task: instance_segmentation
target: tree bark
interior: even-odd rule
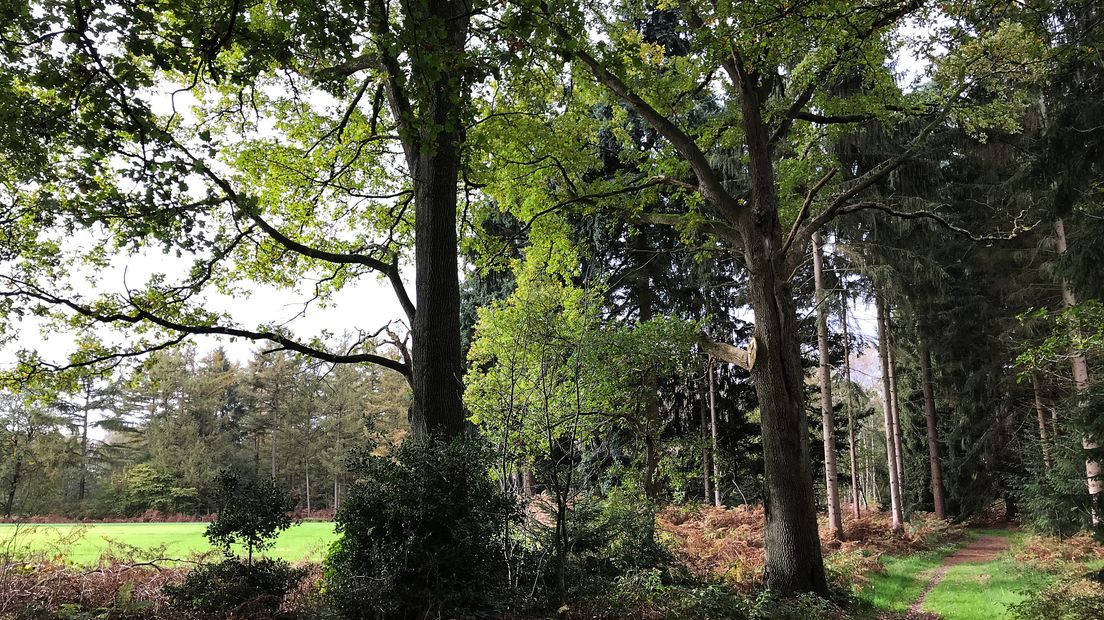
[[[842,328],[844,344],[844,383],[847,395],[846,400],[848,423],[849,445],[849,455],[851,479],[851,490],[852,512],[855,519],[861,518],[859,490],[859,482],[854,413],[852,400],[849,332],[847,306],[847,299],[844,295],[842,302]]]
[[[421,103],[416,126],[408,125],[407,132],[417,132],[416,147],[408,150],[414,181],[415,224],[415,294],[419,310],[414,313],[411,380],[413,396],[410,418],[412,436],[416,439],[436,438],[447,440],[464,434],[465,416],[462,401],[462,358],[460,328],[457,217],[457,195],[459,178],[463,85],[460,71],[470,22],[470,11],[461,3],[450,0],[430,0],[423,5],[415,4],[407,18],[423,18],[425,27],[416,27],[424,39],[423,48],[435,50],[425,61],[414,59],[412,81],[420,82]]]
[[[715,367],[710,359],[708,366],[710,429],[710,447],[712,456],[711,460],[713,483],[713,502],[715,507],[722,507],[722,498],[721,481],[717,456],[718,452],[718,421],[716,403]]]
[[[904,465],[903,432],[901,426],[901,419],[899,401],[899,395],[894,350],[894,346],[892,315],[887,304],[884,309],[885,313],[886,329],[885,333],[887,346],[886,353],[888,362],[891,402],[890,400],[893,426],[893,435],[895,450],[899,492],[903,498],[905,479]]]
[[[946,518],[943,481],[938,443],[938,435],[931,367],[931,356],[930,351],[925,344],[921,343],[921,352],[920,357],[922,377],[922,388],[925,408],[929,457],[934,510],[936,517],[942,519]]]
[[[460,320],[456,218],[459,157],[456,132],[441,132],[435,149],[423,149],[415,175],[415,250],[416,260],[415,287],[418,306],[413,322],[412,377],[413,402],[410,414],[411,433],[415,439],[437,438],[446,439],[459,436],[464,432],[464,415],[462,402]],[[434,120],[443,124],[447,121],[447,110],[434,111]],[[443,102],[434,102],[440,107],[447,105]]]
[[[1031,378],[1034,400],[1034,406],[1038,422],[1040,439],[1040,445],[1045,468],[1049,471],[1052,467],[1051,449],[1048,434],[1045,410],[1042,399],[1041,388],[1038,372],[1032,370]]]
[[[712,426],[710,422],[709,408],[707,404],[707,391],[702,389],[699,381],[698,386],[699,405],[703,462],[702,472],[703,488],[703,503],[707,504],[713,502],[712,480]],[[712,360],[707,358],[707,372],[711,372]]]
[[[817,526],[805,408],[804,375],[797,337],[797,316],[785,253],[777,253],[783,244],[779,221],[777,192],[766,124],[761,115],[759,80],[749,75],[740,79],[742,120],[748,149],[751,190],[750,213],[745,210],[739,222],[745,260],[749,273],[748,299],[755,316],[754,338],[757,344],[757,358],[750,368],[760,405],[766,502],[765,565],[767,587],[783,596],[796,592],[827,593],[827,584]]]
[[[1085,463],[1087,489],[1090,499],[1092,524],[1097,527],[1104,525],[1104,481],[1100,461],[1087,457]],[[1070,355],[1072,371],[1075,387],[1078,393],[1085,393],[1089,388],[1090,384],[1088,364],[1083,354],[1075,350],[1071,350]],[[1055,223],[1058,254],[1065,254],[1067,250],[1067,239],[1063,220],[1059,217]],[[1067,281],[1062,281],[1063,303],[1067,308],[1077,305],[1077,300],[1075,294]],[[1086,434],[1082,436],[1082,447],[1088,453],[1099,448],[1099,441],[1093,436]]]
[[[885,309],[884,301],[879,297],[876,302],[880,360],[882,372],[883,402],[887,459],[887,466],[889,474],[889,489],[891,505],[892,528],[894,532],[900,531],[903,524],[902,506],[897,464],[896,443],[894,436],[892,406],[892,391],[890,378],[891,368],[889,361]]]
[[[819,232],[812,235],[815,296],[817,308],[817,323],[819,360],[820,406],[821,410],[828,523],[832,533],[838,540],[843,538],[842,518],[839,499],[835,438],[834,414],[829,357],[827,317],[827,294],[824,287],[822,245]]]

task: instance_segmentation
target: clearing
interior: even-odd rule
[[[0,524],[0,554],[17,557],[41,552],[50,558],[61,558],[68,564],[87,566],[95,565],[105,550],[124,557],[146,555],[164,545],[163,553],[156,553],[158,557],[180,559],[213,550],[203,534],[208,524],[204,522],[187,523],[108,523],[86,524]],[[275,541],[275,545],[261,555],[293,561],[322,559],[326,549],[335,538],[334,523],[330,521],[304,521],[283,532]],[[137,549],[140,553],[130,553],[127,549]]]

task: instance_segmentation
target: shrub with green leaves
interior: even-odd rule
[[[356,479],[335,519],[339,538],[331,547],[326,563],[324,590],[330,605],[343,616],[353,618],[384,618],[463,617],[496,612],[507,602],[507,568],[503,553],[507,522],[518,519],[515,500],[503,493],[489,476],[491,454],[483,442],[462,438],[447,443],[433,440],[405,442],[389,456],[378,456],[365,451],[355,452],[346,463]]]
[[[264,558],[246,565],[236,559],[228,558],[220,562],[201,565],[190,573],[181,584],[164,588],[173,607],[226,617],[270,618],[275,616],[284,598],[309,571],[303,567],[294,567],[284,560]]]
[[[214,546],[221,548],[227,555],[231,555],[231,546],[236,543],[245,544],[247,551],[247,562],[251,564],[254,550],[262,550],[271,546],[276,536],[291,525],[291,519],[288,514],[295,506],[294,500],[288,492],[277,484],[273,478],[265,476],[247,476],[231,470],[220,472],[217,480],[216,499],[219,508],[216,519],[207,528],[205,534]]]
[[[1038,592],[1030,593],[1025,600],[1010,606],[1011,617],[1017,620],[1034,620],[1042,618],[1053,620],[1097,620],[1104,617],[1104,570],[1098,573],[1086,575],[1080,578],[1063,577]]]
[[[266,558],[254,561],[252,552],[268,548],[279,533],[292,524],[288,512],[295,506],[292,497],[270,477],[244,475],[233,471],[223,471],[218,475],[216,496],[219,508],[216,519],[207,528],[206,535],[213,545],[222,549],[227,558],[219,562],[202,565],[191,572],[181,584],[164,588],[172,607],[228,617],[247,618],[276,618],[282,601],[307,573],[307,569],[294,567],[284,560]],[[247,560],[243,562],[233,555],[232,544],[243,543],[247,549]]]

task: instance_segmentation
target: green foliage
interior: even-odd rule
[[[227,558],[219,562],[204,564],[190,572],[182,584],[165,586],[164,590],[172,606],[205,614],[230,615],[241,618],[268,618],[279,617],[278,610],[284,598],[308,573],[307,567],[294,567],[284,560],[264,558],[247,565],[234,558]]]
[[[506,603],[507,567],[504,558],[506,526],[518,517],[516,504],[490,478],[491,455],[486,446],[477,440],[460,438],[447,443],[406,441],[391,454],[383,457],[361,450],[349,458],[349,467],[356,480],[336,517],[339,538],[330,548],[324,579],[325,595],[337,612],[349,618],[455,617],[493,611]]]
[[[1029,592],[1026,599],[1009,607],[1011,618],[1018,620],[1033,620],[1044,618],[1051,620],[1094,620],[1104,617],[1104,584],[1098,571],[1080,578],[1070,577],[1062,577],[1043,588],[1033,592]]]
[[[190,512],[195,508],[197,496],[196,489],[175,486],[176,481],[173,475],[158,470],[150,464],[136,464],[128,470],[119,482],[122,494],[125,499],[125,514],[134,515],[147,510],[155,510],[166,513],[175,513]]]
[[[184,582],[176,586],[166,586],[165,591],[174,606],[206,613],[232,613],[245,616],[263,617],[275,614],[283,598],[307,573],[306,567],[294,568],[285,560],[266,558],[254,561],[252,551],[270,547],[279,533],[292,525],[288,512],[295,506],[292,497],[269,477],[248,477],[229,470],[225,470],[218,475],[217,498],[219,510],[216,520],[207,527],[205,534],[212,544],[221,548],[227,557],[220,562],[204,564],[189,573]],[[231,555],[233,543],[244,543],[249,551],[246,563]]]
[[[573,552],[571,558],[577,584],[586,584],[602,579],[612,580],[639,570],[677,571],[675,559],[658,538],[655,510],[648,501],[637,493],[629,493],[616,488],[612,493],[601,499],[582,499],[568,514],[568,524]]]
[[[254,550],[262,550],[272,545],[272,539],[292,524],[288,512],[294,508],[295,502],[288,492],[279,486],[274,479],[264,476],[246,476],[230,470],[225,470],[218,475],[217,499],[218,511],[217,518],[206,529],[206,535],[213,545],[221,548],[227,555],[231,555],[231,545],[242,542],[248,549],[248,560],[251,564]]]
[[[1048,312],[1046,308],[1038,308],[1020,315],[1021,322],[1032,320],[1039,322],[1045,337],[1038,344],[1027,349],[1016,360],[1021,367],[1028,369],[1044,368],[1061,363],[1068,363],[1067,357],[1071,351],[1086,355],[1095,355],[1104,350],[1104,302],[1096,299],[1088,299],[1080,303],[1053,313]]]
[[[1038,460],[1031,461],[1026,472],[1016,480],[1015,493],[1025,524],[1034,530],[1043,533],[1064,536],[1076,534],[1091,523],[1091,503],[1086,491],[1084,454],[1079,436],[1075,434],[1064,434],[1051,444],[1052,465],[1049,469]],[[1039,450],[1038,445],[1032,444],[1032,449]]]

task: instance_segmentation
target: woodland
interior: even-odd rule
[[[0,0],[0,514],[0,618],[1104,618],[1104,6],[1094,0],[584,0]],[[202,522],[212,551],[187,557],[118,540],[91,568],[31,542],[30,523],[80,523],[69,545],[109,521]],[[282,557],[278,540],[310,522],[333,524],[313,554]],[[974,603],[948,602],[961,563],[979,566]]]

